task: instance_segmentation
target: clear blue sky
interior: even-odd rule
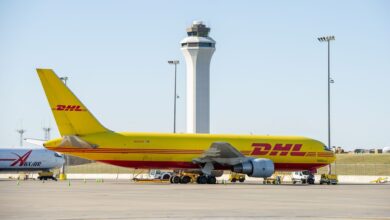
[[[22,125],[27,130],[26,137],[43,138],[42,125],[49,124],[53,127],[52,138],[60,137],[35,70],[39,67],[53,68],[59,76],[69,76],[69,86],[105,126],[116,131],[172,132],[173,84],[173,67],[167,64],[167,59],[179,59],[178,76],[178,131],[185,132],[185,66],[179,43],[186,35],[185,29],[195,20],[203,20],[211,29],[211,35],[217,42],[211,66],[211,133],[290,135],[306,136],[327,142],[327,44],[318,42],[317,37],[324,35],[335,35],[336,39],[331,46],[332,78],[336,81],[332,86],[332,124],[333,144],[349,149],[360,147],[366,148],[390,146],[390,1],[234,1],[120,1],[0,1],[0,146],[14,146],[18,144],[18,134],[14,131]]]

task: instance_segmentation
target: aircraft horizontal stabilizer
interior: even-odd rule
[[[85,141],[79,137],[77,136],[64,136],[61,142],[57,147],[72,147],[89,149],[93,149],[99,146],[92,144],[91,144]]]
[[[25,138],[24,141],[26,141],[28,143],[40,146],[44,147],[43,146],[43,144],[47,141],[45,140],[39,139]]]

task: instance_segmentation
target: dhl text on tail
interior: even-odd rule
[[[207,134],[174,134],[115,132],[105,128],[59,78],[51,69],[37,69],[38,74],[55,118],[61,137],[47,142],[43,145],[48,149],[84,158],[124,167],[139,168],[197,169],[205,176],[213,176],[213,171],[224,170],[231,170],[254,177],[268,177],[278,170],[313,170],[331,163],[335,160],[335,156],[324,144],[319,141],[304,137],[288,136],[227,135]]]

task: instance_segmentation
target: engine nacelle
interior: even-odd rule
[[[242,173],[246,174],[251,177],[257,177],[266,178],[271,176],[274,172],[274,165],[273,161],[268,159],[262,158],[255,158],[257,159],[252,159],[248,161],[241,164],[236,165],[233,167],[233,171],[238,173]]]

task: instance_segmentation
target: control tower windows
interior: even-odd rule
[[[213,43],[203,42],[197,42],[193,43],[182,43],[181,46],[184,47],[212,47],[214,46]]]

